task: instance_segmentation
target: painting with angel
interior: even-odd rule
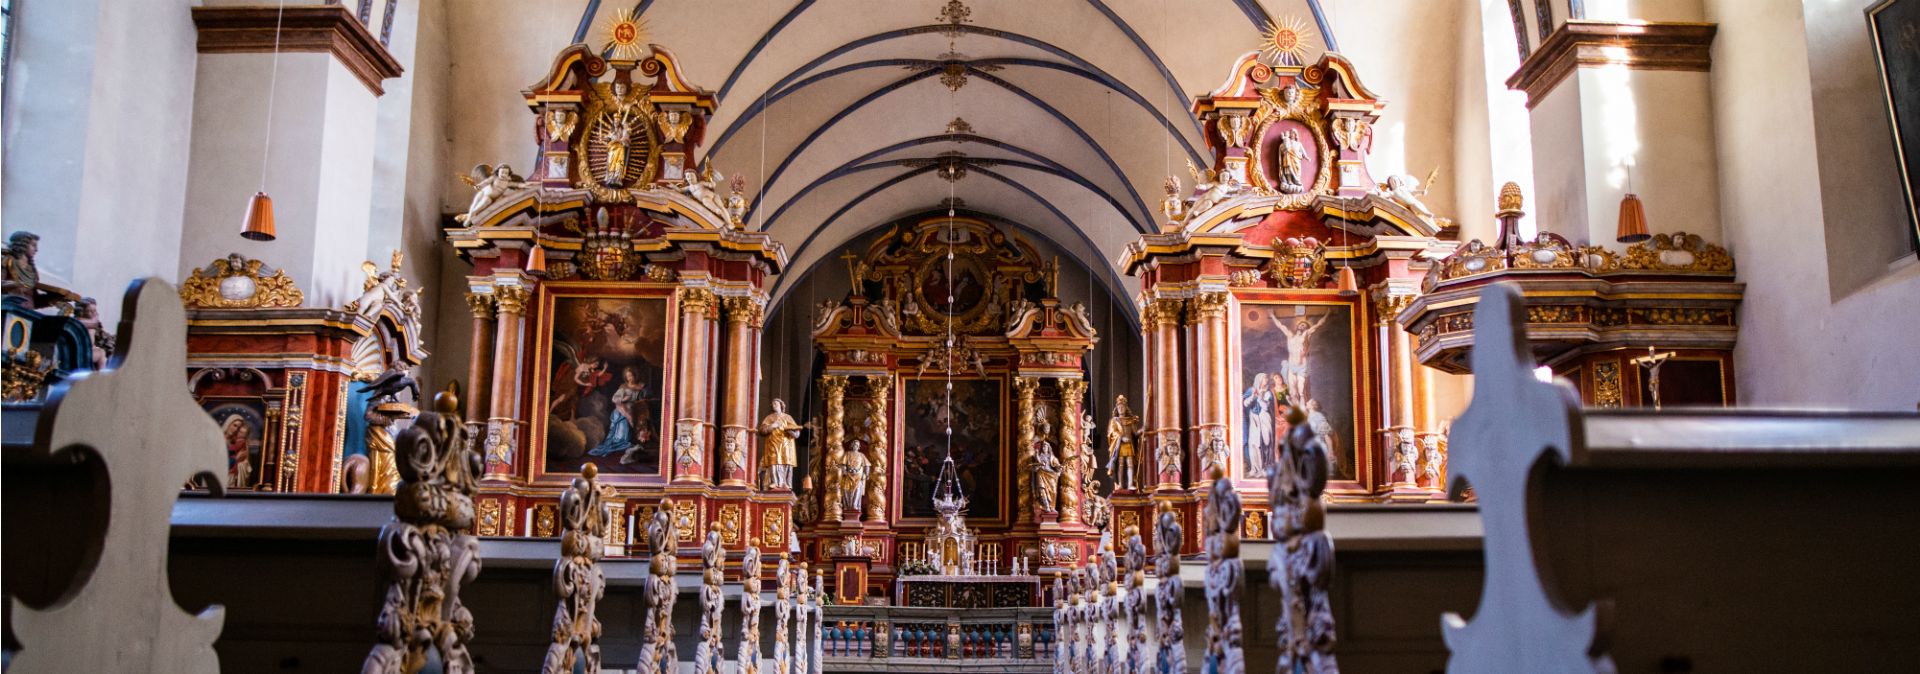
[[[547,335],[544,411],[546,415],[544,465],[546,473],[571,473],[589,461],[607,475],[659,473],[663,423],[662,412],[667,326],[665,297],[567,296],[554,297]]]

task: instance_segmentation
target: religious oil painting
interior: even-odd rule
[[[263,471],[265,430],[264,405],[260,400],[215,399],[203,401],[203,407],[220,427],[228,469],[223,479],[226,489],[257,489],[267,482]]]
[[[1003,411],[1003,383],[997,379],[952,379],[951,405],[946,390],[947,378],[907,379],[904,384],[903,430],[904,444],[901,463],[901,517],[930,518],[937,516],[932,506],[933,488],[949,448],[945,427],[952,423],[951,450],[957,473],[968,500],[967,516],[975,522],[990,522],[1001,518]]]
[[[1287,417],[1295,405],[1302,408],[1308,424],[1328,449],[1331,480],[1356,480],[1354,333],[1351,305],[1298,303],[1258,304],[1241,304],[1239,320],[1241,333],[1240,378],[1237,384],[1239,429],[1234,448],[1242,479],[1262,479],[1290,427]]]
[[[1896,158],[1904,190],[1903,194],[1908,233],[1920,248],[1920,208],[1916,208],[1917,193],[1916,182],[1920,182],[1920,0],[1884,0],[1867,10],[1888,104]]]
[[[552,300],[543,376],[546,385],[543,471],[550,474],[575,473],[586,463],[594,463],[604,475],[658,475],[662,466],[664,376],[666,371],[667,303],[664,297],[574,296],[559,293]]]

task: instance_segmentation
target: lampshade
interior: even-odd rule
[[[242,238],[255,241],[273,241],[276,237],[275,220],[271,198],[262,191],[257,193],[250,199],[243,224]]]
[[[1338,274],[1337,283],[1338,294],[1342,296],[1352,296],[1358,294],[1357,278],[1355,273],[1350,266],[1342,266]]]
[[[547,271],[546,257],[543,246],[537,244],[531,249],[525,269],[529,274],[538,275],[544,275]]]
[[[1620,210],[1617,235],[1617,242],[1630,244],[1644,241],[1650,238],[1643,204],[1636,194],[1628,193],[1623,199]]]

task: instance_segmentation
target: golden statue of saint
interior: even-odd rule
[[[762,460],[767,469],[764,478],[766,489],[791,489],[792,472],[796,462],[796,440],[803,427],[787,413],[784,401],[776,398],[772,402],[773,411],[762,419],[758,429],[762,437],[763,456]]]
[[[1107,440],[1109,444],[1109,456],[1107,468],[1115,483],[1115,489],[1137,489],[1137,438],[1140,420],[1128,408],[1126,399],[1124,395],[1117,397],[1114,411],[1107,428]]]

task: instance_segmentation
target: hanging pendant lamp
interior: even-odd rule
[[[1621,205],[1617,231],[1617,242],[1630,244],[1648,240],[1650,237],[1643,203],[1635,194],[1629,193],[1624,196]]]
[[[251,197],[245,214],[241,236],[246,239],[254,241],[273,241],[276,237],[276,230],[272,200],[263,190]]]
[[[274,103],[277,86],[277,64],[284,10],[285,0],[281,0],[276,18],[274,41],[266,115],[266,133],[263,142],[263,152],[260,187],[249,201],[243,222],[241,236],[248,240],[264,242],[275,240],[277,234],[272,201],[265,191],[268,166],[270,155]]]
[[[1357,276],[1350,266],[1343,265],[1338,275],[1337,284],[1338,295],[1350,297],[1359,294],[1357,282]]]
[[[525,270],[528,274],[536,276],[544,276],[547,272],[547,267],[546,256],[543,246],[536,244],[532,248],[525,266]]]

